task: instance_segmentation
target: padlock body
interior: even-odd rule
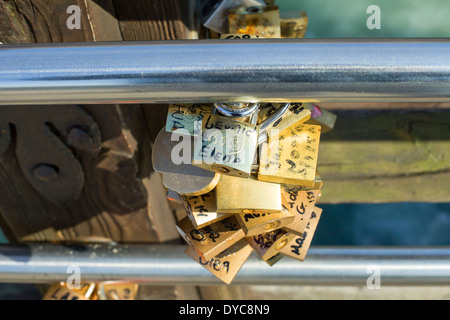
[[[182,202],[184,207],[191,222],[196,229],[202,228],[209,225],[231,216],[232,213],[217,213],[216,195],[215,188],[213,190],[207,193],[201,195],[195,196],[182,196]]]
[[[322,212],[322,208],[315,207],[312,211],[310,218],[304,232],[301,236],[296,236],[283,248],[279,251],[283,254],[298,260],[303,261],[305,258],[312,241],[315,232],[319,222]]]
[[[274,230],[282,228],[289,225],[293,223],[295,218],[295,215],[293,211],[292,212],[283,207],[281,211],[277,213],[244,213],[236,214],[236,217],[244,232],[247,237],[270,232]]]
[[[256,125],[226,117],[217,115],[209,115],[203,118],[201,139],[196,140],[192,162],[194,165],[204,169],[230,175],[241,177],[249,177],[257,148],[257,139],[258,135]]]
[[[208,260],[214,257],[231,245],[244,238],[245,234],[234,216],[230,216],[230,217],[223,219],[208,226],[198,229],[194,228],[189,218],[186,217],[177,222],[176,227],[179,233],[189,246],[200,256],[205,260]]]
[[[260,181],[253,178],[240,178],[227,175],[222,175],[216,187],[217,209],[218,212],[233,213],[276,213],[281,212],[281,188],[279,184]]]
[[[200,133],[202,121],[205,115],[211,114],[212,109],[212,105],[198,104],[170,104],[168,110],[168,114],[166,120],[166,132],[172,132],[176,131],[182,134],[184,133],[192,136]]]
[[[231,283],[234,278],[250,255],[253,250],[244,238],[229,247],[218,255],[210,259],[204,259],[200,256],[191,247],[187,247],[186,254],[218,278],[227,284]]]
[[[260,163],[258,177],[259,180],[284,184],[300,185],[306,187],[313,187],[316,174],[319,145],[320,135],[320,126],[302,124],[290,128],[280,135],[276,137],[269,138],[267,143],[261,144]]]
[[[260,256],[262,260],[266,261],[268,260],[280,252],[290,241],[294,239],[295,235],[284,231],[280,229],[279,229],[266,233],[257,235],[250,237],[245,238],[254,251]]]

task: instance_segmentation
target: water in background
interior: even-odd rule
[[[306,11],[309,18],[306,38],[362,38],[429,37],[450,37],[450,1],[440,0],[341,0],[337,1],[327,0],[275,0],[281,12],[295,12]],[[318,205],[324,209],[322,217],[311,245],[352,245],[385,246],[395,245],[404,246],[429,246],[450,245],[450,204],[414,203],[379,204],[357,204],[323,205]],[[366,23],[371,13],[367,13],[367,8],[371,5],[377,5],[380,9],[381,29],[368,30]]]
[[[341,0],[337,1],[327,0],[274,0],[282,12],[306,11],[309,18],[307,31],[305,37],[310,38],[355,38],[362,37],[371,38],[382,37],[386,38],[401,37],[450,37],[450,1],[442,0],[366,0]],[[371,5],[376,5],[380,8],[381,18],[381,29],[369,30],[366,25],[368,17],[367,8]]]

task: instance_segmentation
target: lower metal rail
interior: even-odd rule
[[[17,283],[48,283],[66,281],[78,272],[81,281],[104,281],[113,280],[143,282],[158,285],[166,284],[187,285],[217,285],[222,283],[201,266],[184,254],[185,245],[87,245],[77,246],[46,244],[30,244],[28,245],[0,245],[0,282]],[[315,247],[310,249],[307,258],[302,262],[286,257],[271,267],[254,254],[248,259],[232,283],[242,285],[346,285],[363,286],[377,277],[380,285],[450,285],[450,248],[445,247],[431,248],[426,247],[414,248],[387,247],[383,248],[365,247]]]

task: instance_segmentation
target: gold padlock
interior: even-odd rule
[[[280,20],[281,38],[303,38],[306,32],[308,21],[308,17],[305,11],[299,13],[295,12],[284,13],[280,14]]]
[[[122,282],[112,281],[102,282],[97,285],[98,289],[97,290],[97,294],[100,300],[135,300],[139,287],[139,285],[135,283]]]
[[[280,23],[280,15],[278,6],[252,6],[250,7],[239,7],[231,9],[228,16],[229,24],[229,32],[233,34],[235,33],[240,34],[251,34],[269,38],[281,38]]]
[[[96,291],[96,283],[87,283],[81,284],[79,288],[74,287],[70,288],[67,283],[63,282],[52,285],[46,293],[43,298],[43,300],[97,300]]]
[[[314,207],[305,230],[301,236],[295,236],[280,252],[285,255],[301,261],[305,259],[309,248],[312,241],[313,236],[315,232],[322,213],[322,208]]]
[[[323,186],[323,182],[320,176],[318,169],[316,169],[316,174],[314,180],[313,186],[309,187],[301,186],[298,185],[282,184],[281,185],[282,192],[290,192],[288,191],[295,192],[303,191],[316,190],[321,190],[322,186]],[[322,194],[319,194],[319,199],[321,195]]]
[[[168,114],[166,120],[166,132],[172,132],[176,131],[181,134],[187,134],[192,136],[196,134],[200,133],[202,121],[205,115],[211,114],[212,110],[212,106],[204,104],[170,104],[168,110]]]
[[[241,213],[245,214],[256,213],[277,213],[281,212],[281,188],[279,184],[260,181],[252,177],[250,178],[242,178],[226,175],[222,175],[216,187],[217,212],[232,213]]]
[[[220,173],[242,177],[247,177],[250,175],[254,158],[257,150],[257,141],[258,133],[256,125],[233,119],[228,117],[216,115],[209,115],[203,118],[201,143],[195,143],[194,153],[192,162],[195,166]]]
[[[206,260],[199,256],[191,247],[187,247],[186,254],[218,278],[227,284],[231,283],[234,278],[250,255],[253,250],[244,238],[229,247],[225,250],[213,258]]]
[[[279,253],[276,254],[267,260],[265,262],[270,266],[272,266],[282,259],[284,256],[283,254]]]
[[[304,123],[310,119],[311,113],[309,109],[305,107],[302,103],[290,103],[286,111],[274,122],[264,128],[268,139],[269,138],[276,134],[280,135],[285,133],[285,129],[286,130],[295,125],[298,125]],[[276,112],[281,106],[281,104],[275,104],[270,103],[260,107],[258,115],[258,124],[262,123]]]
[[[293,223],[295,218],[295,214],[287,209],[283,207],[280,213],[244,213],[236,214],[237,220],[244,231],[246,237],[257,235],[270,232],[274,230],[282,228],[289,225]]]
[[[306,122],[307,124],[320,125],[321,127],[321,132],[322,134],[327,132],[333,129],[336,121],[337,117],[336,115],[312,103],[308,103],[304,106],[309,109],[311,113],[311,118]]]
[[[262,260],[266,261],[268,260],[277,254],[289,243],[295,238],[295,235],[280,229],[279,229],[266,233],[257,235],[250,237],[245,238],[254,251],[260,256]]]
[[[217,213],[216,194],[215,189],[214,189],[208,193],[197,196],[182,196],[183,205],[191,222],[196,229],[202,228],[234,214],[230,213]]]
[[[294,220],[289,224],[283,227],[284,231],[290,232],[300,236],[304,232],[316,203],[321,194],[320,190],[311,190],[309,191],[288,191],[286,192],[282,191],[282,203],[288,210],[294,214]]]
[[[261,145],[260,160],[258,179],[264,181],[285,184],[301,185],[307,187],[313,187],[316,173],[321,127],[319,126],[305,124],[301,124],[290,128],[283,134],[268,139],[268,142]]]
[[[196,230],[188,217],[186,217],[177,222],[176,227],[178,231],[190,247],[192,247],[203,260],[208,260],[214,257],[231,245],[244,238],[245,234],[234,216],[229,217],[205,227]]]
[[[232,34],[228,33],[230,34],[222,34],[220,35],[220,39],[246,39],[263,38],[259,36],[258,35],[246,34]]]

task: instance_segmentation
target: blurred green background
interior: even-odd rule
[[[364,37],[368,38],[385,37],[450,37],[450,2],[445,0],[339,0],[276,0],[275,2],[279,7],[281,12],[306,11],[309,18],[307,32],[305,37],[310,38],[355,38]],[[366,25],[366,21],[371,14],[367,14],[367,8],[371,5],[376,5],[380,8],[381,18],[381,30],[369,30]]]

